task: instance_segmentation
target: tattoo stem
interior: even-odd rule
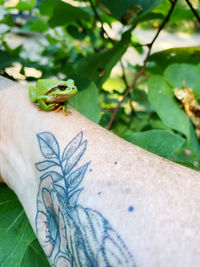
[[[143,63],[143,65],[141,69],[136,75],[132,82],[128,87],[123,97],[119,102],[116,107],[114,111],[107,127],[108,131],[110,129],[113,123],[117,113],[121,105],[130,92],[132,88],[134,88],[139,77],[145,74],[145,71],[148,60],[154,43],[162,30],[166,24],[169,20],[170,17],[177,2],[177,0],[173,0],[175,1],[169,1],[171,2],[171,6],[169,10],[167,15],[160,26],[156,34],[151,42],[147,45],[148,49],[148,51]]]
[[[197,12],[192,5],[189,0],[185,0],[188,5],[194,14],[200,24],[200,18]]]

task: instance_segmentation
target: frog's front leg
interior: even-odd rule
[[[67,113],[67,107],[68,101],[65,101],[62,107],[63,109],[64,114],[66,111]]]
[[[71,114],[71,112],[67,110],[67,100],[64,104],[57,106],[59,107],[55,109],[55,112],[59,112],[62,108],[64,114],[67,116]]]
[[[35,103],[37,98],[36,97],[36,88],[32,85],[31,85],[28,87],[29,91],[29,97],[32,103]]]
[[[67,107],[68,101],[65,101],[64,105],[63,103],[63,111],[66,116],[70,115],[71,113],[71,112],[67,110]]]
[[[49,98],[45,96],[41,96],[39,97],[38,97],[37,101],[37,105],[38,105],[43,109],[41,110],[50,111],[56,108],[57,104],[47,104],[45,101]]]

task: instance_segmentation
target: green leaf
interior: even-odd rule
[[[148,97],[150,102],[160,118],[169,128],[176,130],[186,136],[190,148],[195,154],[200,156],[200,149],[196,135],[193,127],[188,117],[182,109],[180,109],[179,104],[174,97],[173,88],[169,86],[161,76],[154,76],[149,79],[148,84]]]
[[[137,23],[145,21],[159,19],[163,19],[165,18],[162,13],[158,13],[150,12],[148,13],[140,16],[133,22],[137,22]]]
[[[9,54],[8,52],[0,50],[0,70],[10,66],[12,63],[12,59]]]
[[[10,58],[11,56],[13,60],[16,59],[18,59],[22,50],[23,46],[24,45],[20,45],[14,48],[11,48],[8,44],[7,42],[3,41],[2,44],[5,49],[9,54]]]
[[[188,21],[193,19],[194,15],[192,11],[188,6],[189,5],[184,5],[180,2],[179,0],[173,11],[168,22],[168,25],[176,23],[176,24],[181,22],[185,23],[186,19]],[[163,0],[154,10],[155,13],[161,13],[165,16],[166,16],[171,5],[169,0]],[[196,9],[197,13],[199,13],[198,9]]]
[[[20,266],[26,251],[31,242],[35,239],[35,235],[28,221],[24,211],[21,205],[17,199],[13,192],[4,185],[0,185],[0,266],[11,267],[18,267]]]
[[[177,135],[167,131],[163,130],[151,130],[139,133],[135,133],[124,136],[122,137],[125,139],[130,142],[143,148],[155,154],[159,155],[163,157],[167,157],[172,154],[177,150],[184,144],[185,140],[185,139]]]
[[[130,41],[131,47],[132,45],[139,54],[143,54],[144,51],[142,46],[141,43],[141,42],[137,35],[136,35],[132,33],[131,38],[131,43]]]
[[[117,19],[129,24],[129,22],[133,21],[136,17],[143,15],[149,12],[154,9],[154,7],[158,5],[163,0],[156,0],[152,2],[151,0],[111,0],[113,1],[107,0],[101,0],[101,4],[103,4],[113,17],[117,18]]]
[[[80,26],[69,25],[67,28],[67,33],[71,35],[74,39],[79,40],[83,40],[85,38],[86,34],[86,32],[84,28],[80,28]]]
[[[174,7],[176,8],[173,11],[171,16],[170,17],[170,21],[169,19],[168,25],[171,24],[175,23],[179,23],[183,21],[184,20],[193,20],[191,19],[195,16],[194,15],[191,9],[189,8],[185,9],[187,8]]]
[[[154,12],[158,13],[162,13],[165,17],[167,15],[169,8],[170,10],[171,4],[169,0],[164,0],[162,1],[161,1],[159,5],[158,5],[154,8]]]
[[[50,267],[50,266],[45,255],[38,242],[36,238],[35,240],[32,241],[32,242],[28,247],[26,251],[21,265],[19,266],[21,267],[25,267],[30,266],[30,262],[31,263],[31,267]]]
[[[54,7],[57,2],[57,0],[44,0],[42,1],[41,1],[38,8],[39,8],[40,12],[41,15],[49,17],[52,16]]]
[[[135,101],[146,108],[147,109],[145,110],[152,111],[152,108],[150,104],[148,99],[147,94],[145,91],[138,88],[134,88],[134,92],[132,91],[130,92],[131,98],[131,100]]]
[[[79,93],[72,98],[68,101],[70,105],[80,112],[82,114],[91,120],[97,123],[99,122],[100,118],[100,114],[101,108],[99,103],[98,100],[99,97],[98,90],[94,82],[89,81],[89,80],[78,77],[73,77],[76,82],[77,87],[80,88]]]
[[[82,19],[89,20],[90,20],[90,15],[82,9],[78,7],[75,7],[65,2],[59,1],[61,2],[56,3],[55,8],[54,6],[53,14],[49,21],[50,25],[53,27],[59,26],[62,25],[62,26],[67,24],[70,22],[74,21],[78,21]]]
[[[129,44],[131,35],[129,31],[128,31],[123,34],[121,41],[120,41],[112,48],[111,49],[104,52],[92,54],[80,60],[76,63],[75,68],[77,74],[88,78],[96,83],[97,87],[100,87],[103,83],[109,76],[112,69],[121,58],[127,49],[128,45]]]
[[[13,26],[13,19],[11,15],[9,14],[7,14],[1,21],[0,19],[0,24],[5,24],[11,27]]]
[[[26,32],[40,32],[40,33],[44,32],[48,30],[48,27],[46,23],[42,20],[37,18],[34,18],[29,20],[23,25],[22,30]]]
[[[35,8],[36,2],[36,0],[19,0],[18,4],[14,7],[20,11],[22,11],[31,10],[34,6]]]
[[[162,74],[165,68],[169,65],[173,63],[185,63],[196,64],[200,63],[200,47],[184,47],[180,48],[173,48],[165,50],[155,53],[150,56],[149,61],[147,67],[147,71],[152,73],[161,74]]]
[[[185,86],[191,88],[192,88],[196,95],[196,96],[200,97],[200,67],[195,65],[189,64],[173,64],[169,66],[168,66],[164,72],[164,75],[165,77],[172,86],[174,88],[182,88],[183,84],[183,80],[185,82]],[[176,75],[173,74],[176,73]]]

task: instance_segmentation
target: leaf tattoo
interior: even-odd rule
[[[54,134],[52,134],[48,132],[44,132],[37,135],[40,147],[41,152],[44,157],[48,159],[55,158],[53,159],[59,158],[59,146],[57,141],[53,135]]]
[[[108,221],[100,212],[83,206],[79,202],[79,197],[83,189],[80,185],[87,171],[90,161],[79,167],[76,167],[85,153],[87,146],[87,140],[83,140],[83,132],[81,132],[72,139],[65,148],[61,156],[58,142],[52,133],[48,132],[37,133],[37,136],[42,156],[46,159],[35,164],[38,171],[43,172],[40,178],[40,184],[37,199],[36,230],[38,238],[52,266],[57,267],[84,267],[114,267],[118,266],[131,267],[135,266],[134,258],[123,241],[120,236],[112,227]]]

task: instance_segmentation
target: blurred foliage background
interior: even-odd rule
[[[190,116],[185,112],[184,107],[174,94],[174,89],[191,88],[198,104],[200,97],[200,34],[200,11],[199,0],[104,0],[68,0],[64,1],[56,0],[44,0],[40,1],[32,0],[0,0],[0,74],[22,84],[34,84],[38,78],[66,79],[73,78],[79,89],[79,93],[68,102],[87,117],[121,137],[154,153],[173,161],[199,171],[200,153],[199,141],[195,131],[198,127],[199,113],[195,114],[196,123],[192,122]],[[22,208],[14,195],[4,184],[0,186],[0,266],[48,266],[47,262],[25,216]]]

